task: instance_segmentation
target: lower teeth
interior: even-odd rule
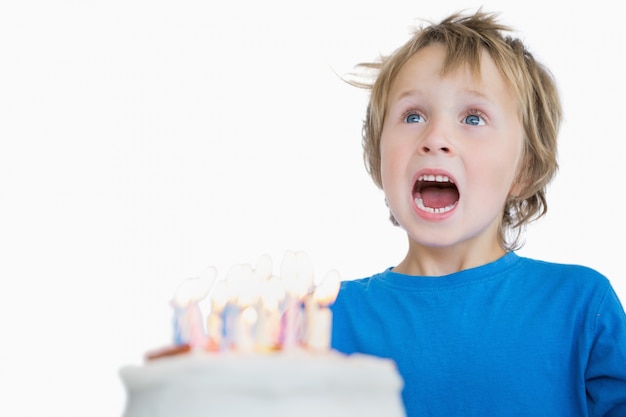
[[[445,213],[450,211],[455,207],[456,203],[456,202],[449,206],[440,208],[434,208],[425,206],[422,199],[420,198],[415,198],[414,202],[415,202],[416,206],[420,209],[427,212],[439,214]]]

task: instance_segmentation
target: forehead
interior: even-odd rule
[[[486,94],[489,92],[504,95],[508,99],[515,100],[515,95],[510,84],[486,50],[482,49],[473,55],[469,54],[457,54],[452,57],[445,46],[437,42],[424,47],[417,51],[404,62],[391,82],[388,100],[393,100],[394,96],[403,94],[405,90],[417,87],[428,89],[433,81],[444,80],[456,82],[478,93]]]
[[[417,51],[406,60],[401,66],[394,80],[404,77],[414,77],[419,75],[426,76],[430,76],[443,78],[448,76],[473,78],[475,81],[479,82],[487,76],[501,75],[490,55],[483,49],[473,54],[452,54],[443,44],[437,43],[433,43],[422,48]]]

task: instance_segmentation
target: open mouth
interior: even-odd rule
[[[459,192],[457,187],[451,179],[445,175],[420,175],[413,187],[413,198],[418,209],[431,213],[441,214],[451,211],[456,205],[459,199]]]

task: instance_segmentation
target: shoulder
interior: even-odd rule
[[[608,278],[596,270],[590,267],[577,264],[560,263],[534,259],[531,258],[519,257],[519,267],[526,275],[535,274],[541,277],[563,280],[591,285],[596,285],[605,286],[609,285]]]
[[[350,309],[355,308],[355,304],[359,306],[363,306],[367,303],[371,301],[370,298],[374,298],[378,292],[380,282],[386,278],[384,278],[388,270],[382,272],[369,277],[345,280],[341,282],[338,294],[333,306],[333,309],[338,310],[344,308]]]
[[[581,300],[585,299],[593,305],[601,302],[612,289],[611,283],[607,277],[595,269],[584,265],[553,262],[528,258],[520,258],[519,266],[517,270],[518,282],[527,282],[544,292],[555,297],[570,297]]]
[[[353,291],[359,292],[362,291],[367,291],[373,283],[382,279],[387,273],[390,269],[390,268],[380,273],[378,273],[368,277],[346,280],[342,281],[340,287],[340,292]]]

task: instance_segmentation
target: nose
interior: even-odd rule
[[[421,142],[419,145],[419,152],[423,155],[443,154],[445,155],[454,153],[454,149],[451,138],[451,134],[442,121],[432,120],[428,128],[425,132]]]

